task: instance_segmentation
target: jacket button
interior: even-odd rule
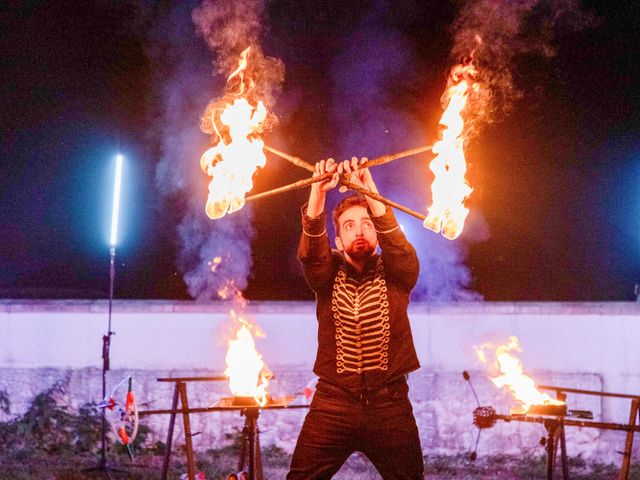
[[[359,374],[361,373],[361,368],[357,368],[356,372]]]

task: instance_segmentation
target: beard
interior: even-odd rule
[[[365,240],[356,240],[344,251],[353,259],[362,260],[370,257],[374,254],[376,246],[371,244]]]

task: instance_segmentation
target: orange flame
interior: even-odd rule
[[[219,116],[219,122],[223,125],[217,125],[216,110],[212,111],[211,116],[212,129],[217,137],[213,139],[216,145],[205,152],[200,159],[201,169],[212,178],[208,188],[209,192],[205,210],[210,219],[220,218],[243,207],[245,202],[244,197],[253,187],[253,176],[257,169],[265,167],[266,157],[263,151],[264,143],[258,136],[267,117],[267,110],[261,99],[253,104],[244,95],[253,85],[252,80],[248,86],[244,73],[248,63],[247,56],[251,48],[247,48],[241,55],[238,67],[228,78],[228,82],[237,76],[240,86],[233,103],[227,103]],[[226,127],[227,135],[222,135],[219,127]]]
[[[227,367],[224,373],[229,379],[229,386],[233,396],[248,397],[253,397],[260,406],[266,405],[268,398],[267,388],[271,374],[255,347],[252,331],[257,335],[261,333],[248,321],[231,310],[231,315],[238,325],[234,338],[229,341],[225,360]]]
[[[462,113],[467,103],[470,91],[479,88],[473,83],[473,79],[478,73],[472,63],[458,65],[452,69],[447,88],[443,97],[443,102],[446,106],[440,121],[442,128],[441,139],[435,143],[432,149],[436,156],[431,162],[429,166],[435,177],[432,186],[432,203],[428,210],[427,217],[424,222],[425,227],[452,240],[456,238],[461,234],[469,209],[465,207],[464,202],[471,193],[472,189],[465,179],[466,169],[466,162],[464,150],[464,121]]]
[[[493,356],[492,366],[500,375],[491,378],[492,382],[499,388],[506,387],[521,404],[526,411],[533,405],[561,405],[565,403],[551,397],[547,394],[539,391],[535,386],[534,380],[530,377],[524,374],[524,368],[519,358],[510,352],[518,352],[522,351],[518,338],[514,336],[511,336],[508,344],[502,345],[495,347],[490,344],[484,344],[479,347],[474,347],[479,360],[485,364],[489,363],[487,357],[487,353]]]

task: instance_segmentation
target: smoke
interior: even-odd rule
[[[528,55],[543,58],[553,57],[556,53],[554,42],[560,34],[579,30],[595,24],[594,17],[583,11],[576,0],[471,0],[463,3],[452,25],[451,65],[473,62],[478,71],[474,79],[478,88],[471,91],[464,115],[467,141],[480,132],[483,127],[509,113],[515,102],[524,95],[517,81],[517,61]],[[342,157],[390,153],[430,142],[418,121],[393,104],[400,89],[416,76],[412,47],[401,33],[386,22],[393,8],[390,2],[379,0],[344,44],[344,49],[336,56],[333,66],[334,93],[332,114],[339,137]],[[472,275],[464,263],[467,255],[466,247],[461,241],[451,242],[424,230],[416,219],[407,219],[399,213],[399,218],[407,235],[416,248],[421,264],[421,273],[412,297],[420,300],[443,301],[478,299],[480,295],[469,290]],[[430,199],[423,198],[428,180],[425,163],[412,160],[400,160],[372,172],[383,194],[421,212]],[[470,242],[488,238],[488,227],[479,212],[472,210],[462,237]]]
[[[265,8],[262,0],[204,0],[200,6],[193,11],[192,18],[198,32],[212,51],[216,53],[216,59],[214,63],[214,71],[226,78],[237,69],[241,53],[249,46],[248,64],[240,81],[249,91],[243,91],[243,96],[248,98],[252,104],[256,104],[258,99],[264,103],[270,113],[265,128],[269,129],[273,127],[277,120],[272,111],[275,101],[275,96],[279,91],[284,79],[284,64],[277,58],[265,56],[259,43],[261,28],[260,19]],[[212,133],[210,125],[211,112],[231,101],[237,94],[238,87],[235,82],[227,85],[224,95],[210,101],[204,112],[201,129],[207,133]]]
[[[510,111],[515,101],[522,97],[523,92],[516,82],[516,61],[527,54],[549,59],[556,55],[555,39],[561,34],[571,33],[595,25],[596,18],[582,9],[578,0],[471,0],[465,2],[452,26],[453,45],[450,53],[454,63],[472,60],[479,72],[475,80],[480,88],[470,96],[465,115],[467,133],[471,136],[478,133],[487,124],[497,120]]]
[[[345,46],[333,62],[332,75],[335,87],[332,98],[332,117],[337,135],[340,158],[349,158],[354,155],[371,157],[428,144],[429,140],[423,127],[410,115],[394,105],[393,97],[400,79],[406,80],[417,75],[411,66],[415,64],[411,46],[401,33],[385,24],[390,6],[385,2],[379,2],[345,42]],[[419,220],[399,212],[397,216],[407,236],[416,249],[421,266],[418,282],[412,293],[413,299],[428,301],[448,301],[478,299],[479,295],[468,290],[472,275],[464,264],[466,250],[460,242],[451,242],[423,228]],[[423,157],[395,161],[391,164],[371,170],[382,195],[422,212],[427,204],[427,166]]]
[[[213,221],[207,218],[205,211],[208,178],[200,169],[199,158],[208,147],[209,139],[200,129],[199,121],[214,92],[225,92],[226,76],[218,75],[212,78],[211,53],[203,46],[202,38],[215,55],[214,74],[228,73],[237,66],[239,53],[249,45],[254,45],[253,56],[262,72],[267,72],[266,77],[256,88],[267,97],[265,103],[270,102],[279,83],[272,79],[282,77],[282,70],[278,61],[264,57],[257,45],[263,4],[259,1],[204,1],[200,6],[179,2],[160,13],[155,34],[150,43],[150,54],[162,68],[156,81],[160,99],[156,134],[160,141],[159,160],[156,169],[156,184],[167,202],[181,208],[181,218],[177,227],[179,243],[177,264],[191,296],[197,299],[212,299],[233,294],[246,288],[252,265],[251,242],[254,235],[251,208],[247,206],[232,215]]]
[[[216,73],[221,74],[228,74],[235,69],[239,55],[248,45],[257,45],[262,28],[260,20],[264,10],[264,3],[259,0],[224,0],[220,1],[212,0],[205,0],[192,12],[192,18],[198,32],[204,39],[209,48],[218,55],[214,64]]]

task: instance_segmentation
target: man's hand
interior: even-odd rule
[[[359,159],[356,157],[352,157],[353,159],[342,161],[338,167],[338,172],[340,175],[344,174],[349,182],[368,189],[375,185],[368,168],[361,169],[360,166],[369,160],[365,157]],[[344,186],[340,188],[340,192],[345,192],[348,188]]]
[[[326,173],[335,173],[330,179],[320,182],[312,183],[312,189],[315,189],[324,194],[330,190],[336,187],[339,180],[338,171],[338,165],[332,157],[327,160],[322,160],[315,164],[315,170],[312,176],[317,177],[325,174]]]
[[[337,170],[339,175],[345,175],[349,182],[369,190],[375,193],[379,193],[368,168],[360,168],[367,160],[367,158],[361,158],[361,160],[353,156],[351,160],[346,160],[340,163]],[[386,205],[365,195],[371,214],[376,217],[384,215],[386,211]],[[340,191],[346,191],[347,187],[341,187]]]
[[[312,177],[317,177],[326,173],[333,173],[333,175],[330,179],[320,182],[316,182],[312,184],[307,210],[307,216],[311,218],[316,218],[321,215],[324,210],[326,194],[329,190],[335,188],[339,181],[338,166],[334,159],[331,158],[327,160],[322,160],[315,165],[315,170]]]

